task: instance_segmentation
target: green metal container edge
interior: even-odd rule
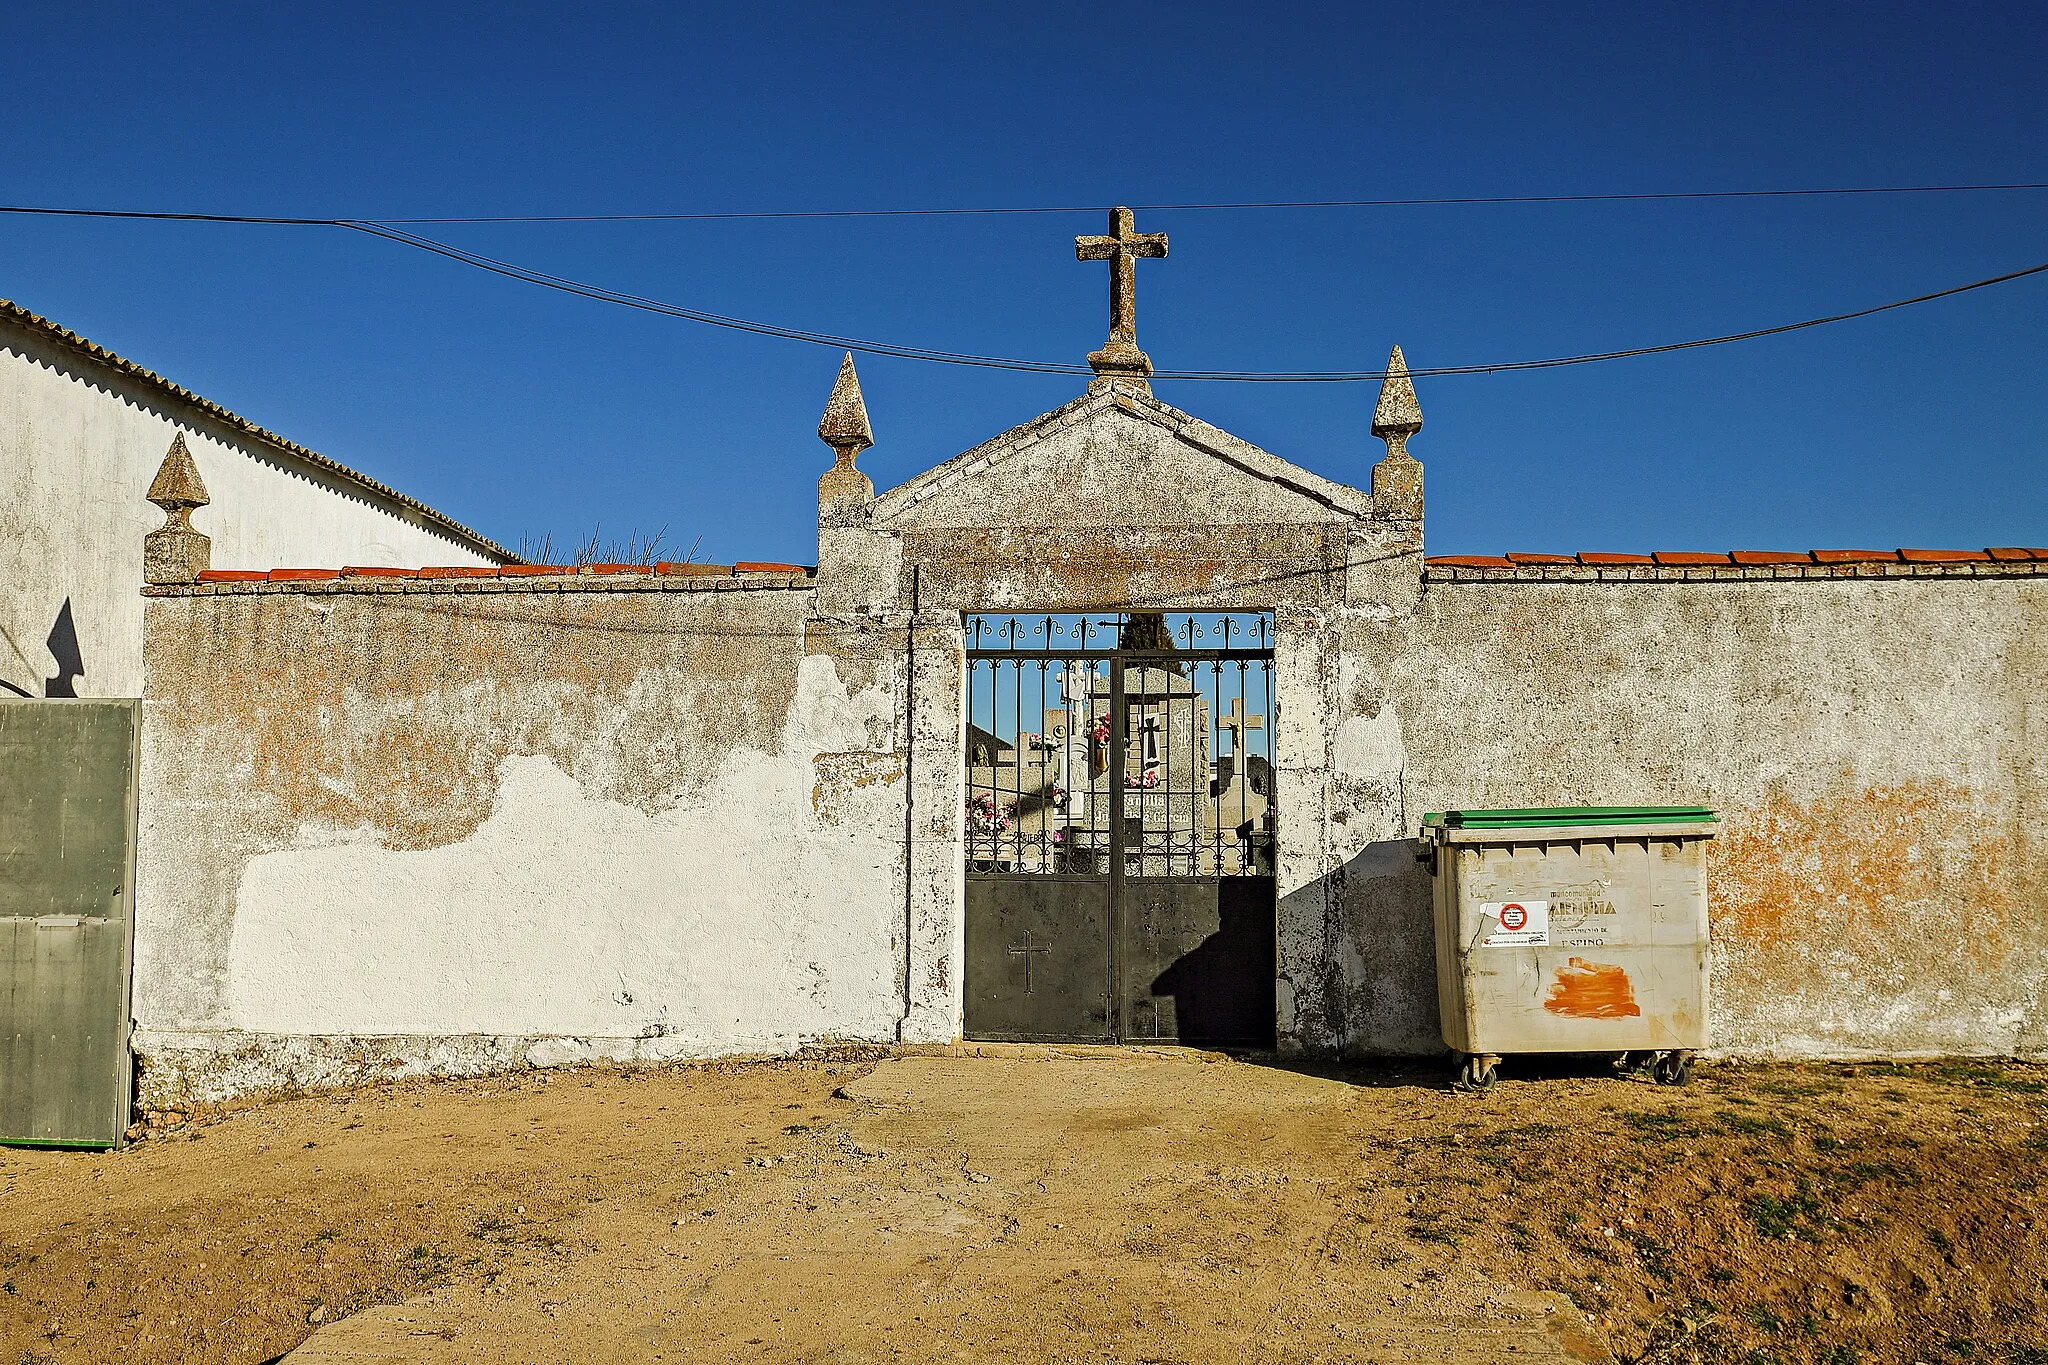
[[[1719,816],[1712,808],[1700,806],[1510,808],[1432,812],[1423,815],[1423,827],[1482,828],[1553,827],[1588,825],[1687,823],[1718,822]]]

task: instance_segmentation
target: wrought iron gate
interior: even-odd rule
[[[1179,1042],[1206,1046],[1270,1047],[1274,1034],[1276,793],[1271,618],[1263,615],[1127,613],[1113,616],[968,617],[965,1033],[976,1040]]]

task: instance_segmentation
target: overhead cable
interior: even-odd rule
[[[498,275],[614,305],[716,327],[869,354],[936,363],[1048,374],[1087,375],[1093,371],[1085,364],[978,355],[868,340],[766,323],[684,307],[524,267],[405,230],[391,221],[265,217],[154,212],[0,207],[2,213],[334,227],[379,237]],[[1409,369],[1411,376],[1450,376],[1548,369],[1730,344],[1842,322],[1965,293],[2048,272],[2048,262],[1979,280],[1847,312],[1711,337],[1618,350],[1538,359]],[[1270,383],[1376,382],[1387,378],[1385,369],[1337,371],[1154,370],[1152,378],[1162,380]]]
[[[382,224],[350,225],[490,272],[620,306],[731,329],[864,353],[939,363],[1051,374],[1088,375],[1093,371],[1085,364],[986,356],[921,348],[790,328],[689,309],[517,266]],[[2048,262],[1996,276],[1852,311],[1719,336],[1606,352],[1486,364],[1410,368],[1410,376],[1447,376],[1555,368],[1739,342],[1856,319],[2048,272]],[[1159,369],[1153,372],[1154,379],[1227,382],[1377,382],[1386,378],[1386,370],[1275,372]]]
[[[0,206],[0,212],[37,215],[153,219],[285,225],[338,225],[348,221],[412,226],[471,224],[579,223],[1032,215],[1101,213],[1114,206],[1106,205],[1069,205],[569,214],[467,215],[341,219],[14,206]],[[1516,205],[1762,199],[1974,193],[2048,190],[2048,182],[2002,182],[1994,183],[1517,195],[1411,197],[1407,198],[1189,202],[1124,205],[1136,212],[1177,212]]]

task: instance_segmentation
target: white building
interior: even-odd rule
[[[497,564],[512,558],[502,547],[410,498],[267,430],[11,302],[0,300],[0,691],[23,696],[140,696],[143,615],[141,545],[162,516],[139,498],[181,431],[214,502],[193,523],[211,537],[214,567],[251,569],[311,565]]]

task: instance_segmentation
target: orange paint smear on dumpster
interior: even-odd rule
[[[1642,1013],[1634,998],[1631,984],[1625,970],[1619,965],[1593,963],[1573,956],[1558,972],[1543,1007],[1549,1012],[1567,1017],[1601,1019],[1637,1017]]]

